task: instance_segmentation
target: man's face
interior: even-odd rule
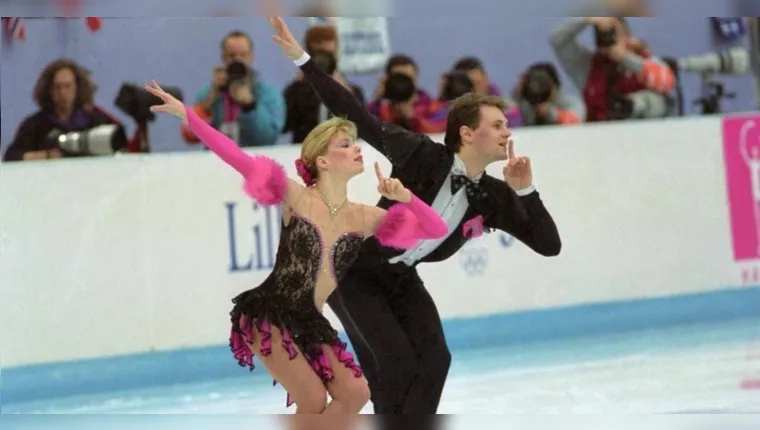
[[[467,72],[468,75],[473,84],[473,87],[476,93],[483,94],[488,93],[489,82],[486,74],[482,70],[478,69],[474,69]]]
[[[480,122],[476,128],[468,133],[468,137],[477,153],[492,161],[507,160],[507,145],[511,135],[505,115],[499,108],[485,105],[480,107],[481,118]]]
[[[328,52],[334,55],[338,56],[338,47],[337,40],[328,40],[318,43],[313,43],[311,47],[316,51],[321,51]]]
[[[626,41],[626,40],[629,36],[629,34],[624,25],[620,20],[615,20],[615,23],[613,27],[615,31],[616,40],[621,41]]]
[[[409,76],[416,85],[416,83],[418,76],[418,71],[413,65],[409,64],[403,65],[398,65],[391,67],[390,72],[391,74],[396,73],[403,74]]]
[[[615,40],[618,45],[626,46],[627,47],[631,42],[635,42],[635,40],[626,28],[626,26],[619,20],[611,20],[611,29],[614,30],[614,34]],[[608,47],[604,47],[602,48],[598,48],[598,52],[605,54],[609,54],[610,48]]]
[[[76,77],[74,72],[69,68],[65,68],[58,71],[54,76],[51,94],[53,102],[58,109],[69,110],[73,108],[76,97],[77,91]]]
[[[236,37],[229,37],[224,44],[225,48],[222,54],[222,59],[225,64],[228,64],[232,62],[241,62],[250,66],[253,62],[253,49],[247,38],[234,36]]]

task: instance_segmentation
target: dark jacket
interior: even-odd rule
[[[413,193],[430,206],[452,169],[455,153],[446,146],[435,142],[429,136],[408,131],[396,125],[381,122],[361,105],[352,94],[323,72],[310,60],[301,67],[305,77],[331,112],[348,119],[356,124],[359,137],[388,158],[393,166],[391,176],[398,179]],[[445,260],[458,251],[468,240],[462,233],[463,223],[477,215],[483,215],[485,227],[501,230],[511,235],[541,255],[552,256],[560,253],[561,241],[555,223],[536,192],[520,198],[503,180],[492,177],[485,173],[480,180],[480,188],[486,192],[488,197],[478,204],[471,204],[457,229],[434,251],[422,259],[423,262],[435,262]],[[366,241],[354,265],[356,269],[381,267],[392,257],[402,254],[402,250],[384,247],[373,237]],[[388,209],[394,202],[382,197],[377,206]]]
[[[287,108],[286,117],[283,133],[292,133],[292,143],[300,144],[304,141],[309,132],[315,128],[320,122],[320,106],[322,103],[312,87],[306,80],[294,80],[284,91],[284,95],[285,103]],[[364,104],[364,95],[362,89],[355,85],[351,84],[353,94],[360,103]]]
[[[82,109],[75,114],[74,120],[67,124],[62,124],[56,121],[53,115],[44,111],[39,111],[25,118],[20,125],[14,138],[4,155],[4,161],[22,161],[25,153],[44,150],[52,150],[58,148],[55,142],[51,141],[47,137],[50,132],[56,129],[65,132],[87,130],[105,124],[111,124],[111,120],[102,114],[96,111],[89,112]],[[62,151],[64,157],[76,156]]]

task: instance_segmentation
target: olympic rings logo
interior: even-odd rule
[[[505,233],[501,233],[499,236],[499,241],[500,245],[504,248],[507,248],[513,245],[515,241],[514,237]]]
[[[484,274],[488,266],[489,255],[487,247],[472,247],[470,248],[464,248],[460,250],[459,255],[460,265],[468,277],[480,276]]]

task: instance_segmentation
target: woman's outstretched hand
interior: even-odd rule
[[[151,112],[163,112],[171,114],[183,120],[183,122],[187,122],[187,116],[184,104],[174,97],[163,90],[154,79],[151,84],[144,85],[145,90],[161,99],[165,103],[161,105],[155,105],[150,107]]]

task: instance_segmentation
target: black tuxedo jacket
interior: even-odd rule
[[[368,112],[352,94],[309,60],[301,68],[305,77],[330,111],[336,116],[345,117],[356,124],[359,137],[388,158],[393,166],[391,176],[398,179],[421,200],[431,205],[452,169],[455,153],[446,146],[435,142],[426,135],[411,132],[395,125],[382,122]],[[537,191],[521,198],[503,181],[484,173],[480,181],[480,188],[489,196],[479,204],[471,204],[459,225],[441,245],[420,261],[425,262],[435,262],[447,259],[462,247],[468,239],[463,233],[463,223],[478,215],[482,215],[485,227],[505,231],[543,256],[554,256],[560,252],[561,243],[557,228],[551,216],[544,206]],[[365,242],[354,267],[365,269],[376,268],[395,256],[400,255],[404,251],[383,246],[373,237]],[[386,209],[396,202],[381,197],[377,205]]]

